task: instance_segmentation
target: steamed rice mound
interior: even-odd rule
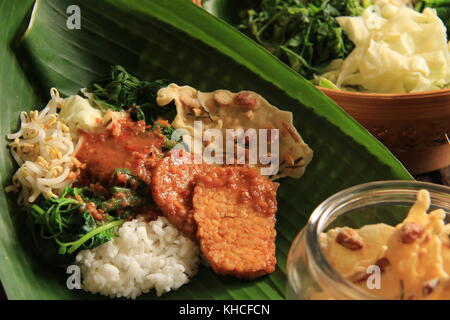
[[[141,219],[126,222],[118,229],[118,237],[94,249],[81,251],[76,258],[76,262],[81,268],[83,279],[82,287],[85,291],[118,298],[123,297],[135,299],[137,296],[155,289],[158,296],[170,291],[175,290],[188,282],[190,278],[197,273],[200,253],[198,245],[185,236],[169,223],[165,217],[160,217],[156,220],[148,223]]]

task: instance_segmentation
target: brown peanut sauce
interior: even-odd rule
[[[149,131],[144,121],[139,121],[135,122],[128,119],[123,119],[114,124],[109,130],[99,134],[82,133],[83,142],[75,156],[84,166],[78,182],[81,186],[96,182],[107,183],[115,169],[120,168],[128,169],[145,183],[149,184],[151,180],[151,171],[162,154],[162,148],[165,142],[165,137],[158,131]]]

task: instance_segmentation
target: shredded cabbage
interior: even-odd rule
[[[398,0],[377,0],[374,5],[367,8],[360,17],[340,17],[336,18],[339,24],[356,46],[345,60],[339,59],[333,61],[322,76],[333,82],[340,88],[344,89],[352,87],[362,91],[368,91],[378,93],[406,93],[442,89],[450,84],[450,57],[449,46],[447,42],[446,28],[434,9],[426,8],[421,14]]]
[[[65,98],[61,108],[60,117],[64,119],[70,128],[81,129],[86,132],[95,133],[98,128],[102,125],[102,121],[103,115],[101,111],[92,107],[87,99],[85,99],[78,95],[75,95]]]

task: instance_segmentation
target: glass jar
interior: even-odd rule
[[[354,299],[361,300],[380,299],[363,290],[341,276],[329,263],[322,252],[319,241],[319,235],[333,227],[348,226],[354,228],[359,228],[366,224],[384,223],[394,226],[402,221],[415,201],[417,193],[421,188],[430,191],[431,201],[431,210],[442,208],[445,212],[450,213],[450,188],[443,186],[429,183],[412,181],[380,181],[363,184],[349,188],[337,193],[324,201],[313,212],[307,224],[292,243],[289,253],[287,263],[288,286],[287,299]]]

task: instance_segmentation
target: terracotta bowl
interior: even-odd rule
[[[332,99],[349,114],[358,121],[371,133],[390,149],[412,174],[419,174],[450,166],[450,124],[450,89],[417,93],[401,94],[380,94],[348,92],[322,88],[318,88]]]

